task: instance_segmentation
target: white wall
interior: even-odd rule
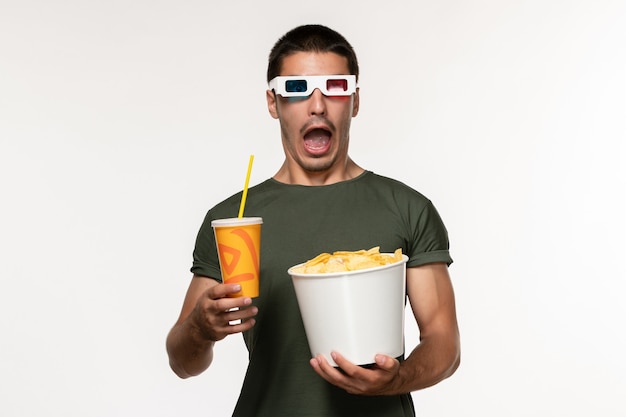
[[[624,415],[626,341],[623,329],[625,203],[626,3],[620,0],[400,1],[373,2],[324,0],[305,4],[278,0],[230,2],[219,7],[207,1],[16,1],[0,0],[0,332],[0,414],[4,416],[118,416],[231,415],[247,357],[239,336],[217,344],[215,366],[198,378],[181,381],[168,368],[163,339],[177,317],[187,285],[195,235],[207,208],[242,187],[249,154],[256,154],[251,183],[257,183],[272,175],[282,160],[277,124],[267,114],[264,100],[266,56],[276,38],[301,23],[325,23],[346,35],[360,56],[362,108],[353,124],[352,155],[359,164],[412,185],[435,201],[449,228],[455,262],[452,267],[463,341],[463,365],[451,379],[414,395],[420,416]],[[409,338],[415,342],[416,330],[408,327]]]

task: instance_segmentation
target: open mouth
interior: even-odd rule
[[[310,153],[314,155],[318,155],[327,152],[330,147],[332,134],[328,129],[322,128],[314,128],[307,132],[304,136],[304,146],[306,150]]]

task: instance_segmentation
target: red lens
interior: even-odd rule
[[[348,86],[348,82],[347,79],[328,79],[326,85],[326,89],[330,92],[343,92],[347,91]]]

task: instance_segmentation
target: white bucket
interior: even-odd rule
[[[293,282],[308,341],[312,356],[323,354],[332,366],[337,366],[329,354],[333,351],[338,352],[355,364],[366,365],[374,363],[375,355],[379,353],[395,357],[401,356],[404,352],[404,318],[407,256],[403,254],[403,259],[395,263],[373,268],[353,271],[318,274],[300,274],[293,271],[299,264],[288,270]]]

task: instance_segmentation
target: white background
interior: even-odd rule
[[[200,377],[181,381],[169,370],[163,341],[179,312],[188,282],[194,239],[207,208],[242,188],[249,155],[255,154],[251,185],[274,174],[283,158],[277,123],[267,113],[264,96],[267,53],[279,36],[300,23],[322,23],[341,31],[354,46],[361,61],[361,112],[353,122],[351,155],[361,166],[406,182],[433,200],[449,228],[463,350],[462,366],[452,378],[414,395],[419,416],[624,416],[626,392],[624,279],[626,159],[626,3],[620,0],[497,0],[376,2],[333,0],[303,3],[275,0],[230,2],[151,0],[75,1],[0,1],[0,416],[121,416],[230,415],[243,377],[246,355],[240,336],[231,337],[217,345],[214,365]],[[415,328],[407,327],[409,343],[417,343]]]

